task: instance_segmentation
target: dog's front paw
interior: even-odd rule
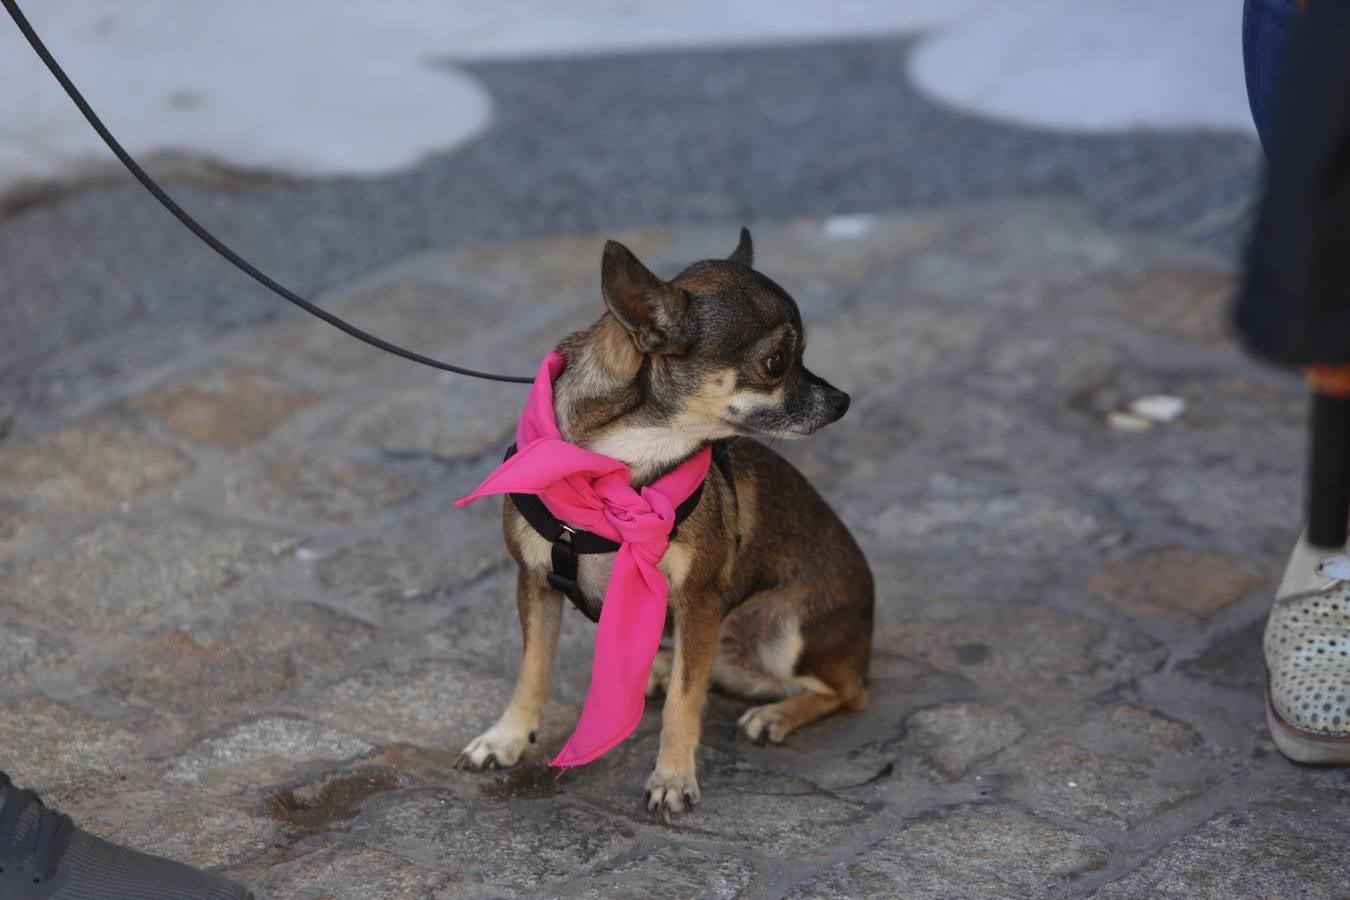
[[[655,770],[648,779],[644,799],[648,812],[661,815],[668,824],[672,815],[691,810],[702,798],[693,768],[686,771],[664,772],[659,769]]]
[[[454,768],[461,769],[486,770],[508,767],[517,763],[527,746],[537,739],[534,731],[523,732],[507,728],[498,723],[468,744],[456,760]]]
[[[779,702],[750,708],[738,720],[737,731],[761,747],[768,741],[778,744],[783,742],[792,729],[788,716]]]

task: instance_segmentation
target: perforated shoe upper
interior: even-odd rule
[[[1307,733],[1337,737],[1350,736],[1350,579],[1350,559],[1339,555],[1323,562],[1317,574],[1328,586],[1278,599],[1270,615],[1263,642],[1270,683],[1270,698],[1275,711],[1287,723]]]

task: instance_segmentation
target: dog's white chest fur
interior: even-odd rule
[[[586,599],[598,607],[602,600],[618,554],[591,554],[579,557],[578,583]]]

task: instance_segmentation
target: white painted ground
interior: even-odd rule
[[[469,138],[489,121],[490,100],[471,78],[428,61],[447,58],[476,59],[793,41],[924,32],[911,74],[929,95],[979,115],[1042,126],[1098,131],[1140,127],[1202,126],[1250,131],[1240,66],[1239,33],[1240,0],[873,0],[568,0],[346,0],[340,3],[311,0],[26,0],[26,10],[73,78],[134,154],[162,150],[214,158],[233,165],[307,175],[370,175],[395,170]],[[0,24],[0,190],[107,159],[105,151],[6,19]]]
[[[1255,134],[1245,92],[1240,41],[1242,0],[1011,0],[987,3],[979,13],[950,20],[920,44],[909,73],[928,95],[972,112],[1007,121],[1069,130],[1108,131],[1135,128],[1209,127]]]
[[[425,3],[323,3],[312,0],[26,0],[21,2],[37,30],[100,115],[134,155],[160,149],[216,158],[237,166],[316,175],[372,174],[404,167],[428,152],[466,139],[487,122],[491,103],[476,81],[426,64],[426,55],[451,42]],[[53,176],[90,158],[105,159],[108,153],[12,25],[0,30],[0,145],[0,180]],[[349,14],[335,19],[334,8]]]

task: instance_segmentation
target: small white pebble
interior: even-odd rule
[[[826,219],[823,226],[826,236],[836,239],[854,239],[864,236],[874,228],[876,221],[876,216],[865,214],[831,216]]]
[[[1149,420],[1156,422],[1165,423],[1174,421],[1184,413],[1186,408],[1186,403],[1182,398],[1166,395],[1148,395],[1135,400],[1130,406],[1130,412]]]
[[[296,550],[294,555],[296,559],[302,562],[308,563],[313,561],[317,558],[317,554],[312,550],[307,547],[301,547]]]
[[[1350,581],[1350,557],[1343,555],[1336,555],[1326,559],[1317,566],[1317,574],[1340,581]]]
[[[1079,785],[1076,782],[1072,781],[1068,781],[1067,786],[1071,788],[1075,788]]]
[[[1106,420],[1110,427],[1120,431],[1139,432],[1149,431],[1153,426],[1152,421],[1136,414],[1122,411],[1113,411],[1107,414]]]

